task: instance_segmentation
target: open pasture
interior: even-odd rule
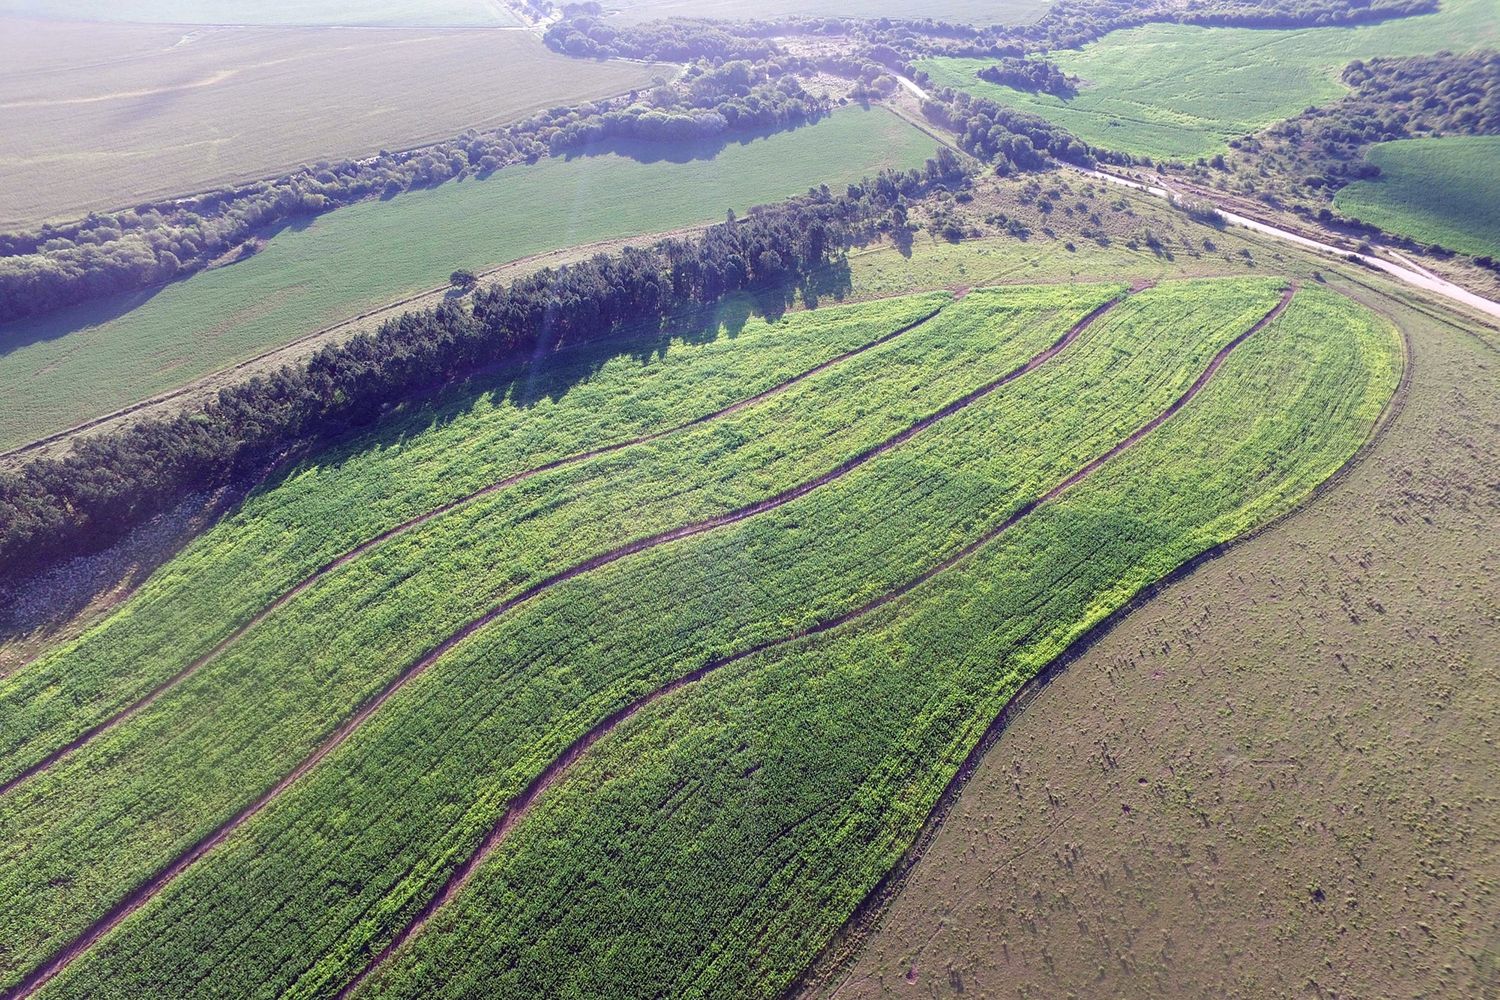
[[[20,228],[267,176],[308,163],[355,158],[386,149],[399,149],[514,120],[545,107],[573,104],[642,87],[673,68],[622,62],[584,62],[557,55],[525,31],[310,28],[200,28],[0,19],[10,60],[0,74],[0,175],[0,227]]]
[[[1361,26],[1271,30],[1155,24],[1113,33],[1076,51],[1056,51],[1050,56],[1062,69],[1083,79],[1074,97],[1033,94],[979,80],[974,73],[992,61],[979,59],[931,59],[918,62],[938,86],[952,86],[1053,120],[1093,146],[1161,159],[1190,160],[1228,148],[1226,142],[1346,93],[1339,74],[1351,60],[1496,46],[1500,27],[1493,0],[1445,0],[1437,13]]]
[[[0,379],[8,404],[0,413],[0,448],[12,448],[162,392],[406,294],[442,285],[457,266],[477,269],[558,248],[718,220],[731,208],[739,210],[801,192],[823,181],[837,187],[887,167],[916,167],[934,152],[932,140],[887,111],[854,109],[841,110],[815,125],[729,145],[649,144],[500,170],[485,180],[472,179],[336,210],[301,228],[282,231],[248,259],[146,292],[113,297],[0,328]]]
[[[639,920],[603,906],[584,914],[543,903],[590,881],[565,863],[531,879],[536,906],[514,916],[516,928],[560,918],[522,966],[505,957],[511,933],[482,934],[474,975],[510,968],[528,984],[609,994],[650,968],[691,982],[705,961],[721,989],[775,991],[842,918],[856,889],[880,872],[950,765],[1011,687],[1077,630],[1183,559],[1300,499],[1361,441],[1392,386],[1397,359],[1383,328],[1336,296],[1255,279],[1171,284],[1126,296],[1118,285],[977,291],[956,302],[932,295],[805,313],[766,329],[751,321],[739,340],[668,349],[660,361],[598,368],[612,391],[592,394],[586,379],[530,414],[500,401],[403,429],[292,476],[200,541],[100,628],[4,682],[8,774],[69,741],[79,744],[42,772],[0,794],[0,844],[0,883],[21,904],[6,911],[3,983],[16,984],[74,938],[87,944],[48,995],[232,993],[248,984],[332,996],[390,942],[412,939],[369,983],[383,991],[421,990],[441,967],[445,936],[493,926],[506,877],[542,841],[573,851],[572,841],[535,835],[463,869],[519,795],[568,747],[633,703],[723,664],[732,668],[660,705],[701,705],[753,677],[769,711],[747,715],[745,748],[781,746],[789,756],[678,785],[686,823],[710,801],[741,811],[765,790],[789,808],[824,793],[865,812],[820,809],[776,838],[765,871],[741,871],[735,836],[711,837],[697,860],[599,842],[614,861],[599,877],[634,879],[623,860],[656,858],[685,896]],[[827,711],[864,716],[864,736],[825,783],[794,764],[848,727],[809,724],[793,675],[844,671],[838,648],[915,606],[959,607],[997,594],[1037,615],[1003,634],[1029,645],[1025,656],[980,656],[928,674],[921,655],[862,697],[833,684]],[[616,442],[655,425],[665,434],[528,477],[428,518],[323,575],[209,658],[192,645],[194,616],[211,615],[221,636],[218,589],[245,615],[351,543],[470,493],[485,480],[598,436],[598,419]],[[854,799],[839,791],[914,717],[916,742],[948,749],[915,755],[911,779],[880,780]],[[844,820],[896,832],[858,845],[860,860],[775,870],[784,849],[812,850]],[[557,934],[588,936],[599,922],[638,929],[619,962],[598,962]],[[639,720],[659,746],[619,773],[627,784],[687,756],[648,710]],[[1081,557],[1092,571],[1063,589],[1041,581],[1073,564],[1053,550],[1129,543],[1135,555]],[[507,448],[464,483],[446,484],[439,470],[488,453],[478,432],[491,420]],[[570,779],[558,787],[555,810],[586,796],[603,820],[577,830],[613,831],[610,802]],[[327,541],[298,510],[348,511],[363,523]],[[953,639],[919,614],[890,653]],[[80,729],[159,688],[162,694],[135,714],[79,742]],[[760,372],[781,335],[807,376]],[[737,920],[721,925],[694,886],[746,904]],[[692,396],[700,364],[725,373],[713,400]],[[814,631],[823,656],[783,656],[786,641]],[[411,483],[366,516],[363,496]],[[142,907],[123,921],[100,917],[122,898]],[[781,821],[769,814],[740,828],[753,840]],[[1133,504],[1175,518],[1150,530]],[[771,940],[763,962],[737,934]],[[730,887],[694,867],[714,858]],[[427,933],[423,912],[452,895]],[[948,708],[905,712],[929,696]],[[257,567],[243,595],[236,567]],[[754,736],[754,719],[788,731]],[[266,553],[291,528],[284,556]],[[654,380],[620,396],[634,376]]]
[[[1409,140],[1377,144],[1368,151],[1367,158],[1382,169],[1378,178],[1354,182],[1338,191],[1334,202],[1341,213],[1376,225],[1385,230],[1474,255],[1500,255],[1500,136],[1456,136],[1433,139]]]

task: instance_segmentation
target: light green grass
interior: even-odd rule
[[[1078,636],[1183,561],[1289,509],[1354,453],[1396,385],[1400,356],[1392,329],[1330,293],[1307,289],[1281,318],[1235,352],[1198,399],[1162,427],[1055,503],[1045,505],[978,554],[869,618],[738,664],[648,708],[590,749],[573,771],[548,790],[466,888],[361,995],[382,998],[681,996],[778,997],[902,854],[958,766],[1015,691]]]
[[[1495,45],[1500,38],[1500,6],[1493,0],[1445,0],[1437,13],[1364,26],[1275,30],[1208,28],[1161,24],[1114,32],[1078,51],[1058,51],[1051,55],[1062,68],[1085,81],[1071,99],[1028,93],[978,80],[973,73],[991,61],[971,59],[931,59],[919,63],[937,85],[953,86],[1043,116],[1088,142],[1104,148],[1165,159],[1193,159],[1226,148],[1227,141],[1293,115],[1310,105],[1324,103],[1347,92],[1338,75],[1353,58],[1401,56]]]
[[[609,0],[604,6],[625,21],[637,22],[669,17],[703,17],[719,19],[772,18],[797,15],[877,18],[882,17],[902,18],[920,16],[955,22],[977,24],[1023,24],[1036,21],[1051,5],[1051,0],[933,0],[915,8],[909,0],[767,0],[750,8],[733,0]]]
[[[146,293],[116,298],[0,329],[0,448],[14,447],[167,390],[400,296],[438,285],[457,267],[480,268],[550,250],[721,219],[726,210],[769,202],[826,182],[835,188],[886,167],[918,166],[935,150],[932,140],[885,110],[845,109],[814,125],[726,147],[710,158],[686,158],[699,147],[668,145],[640,147],[651,163],[613,153],[507,168],[482,181],[473,179],[344,208],[315,219],[305,230],[281,232],[255,257]]]
[[[299,26],[324,25],[377,26],[512,26],[520,23],[501,3],[488,0],[267,0],[53,0],[0,0],[0,13],[69,20],[181,24],[270,25]]]
[[[0,801],[0,851],[0,883],[36,885],[34,864],[72,856],[79,876],[57,892],[27,890],[26,903],[0,916],[0,939],[43,951],[89,910],[108,901],[240,808],[269,779],[288,772],[343,718],[401,669],[467,622],[529,584],[628,540],[735,509],[826,472],[1025,360],[1116,289],[1093,287],[975,293],[904,336],[825,371],[747,410],[523,482],[439,517],[338,570],[257,625],[218,659],[145,712]],[[88,712],[81,704],[172,672],[189,659],[198,637],[191,618],[216,628],[218,602],[196,588],[199,579],[181,559],[159,573],[159,586],[80,644],[18,676],[4,694],[6,740]],[[850,315],[864,318],[866,339],[934,309],[944,296],[858,306]],[[260,532],[235,552],[208,538],[196,553],[210,571],[276,542],[276,522],[260,522]],[[561,600],[516,609],[550,645],[562,639],[548,622]],[[152,627],[184,612],[190,617],[149,644]],[[4,757],[8,765],[29,755],[30,747]],[[37,835],[8,836],[15,823]],[[232,592],[234,578],[210,573]],[[14,969],[0,963],[0,983]],[[182,608],[165,595],[176,589]]]
[[[1338,191],[1334,200],[1340,213],[1374,224],[1385,230],[1474,255],[1500,255],[1500,136],[1456,136],[1433,139],[1407,140],[1377,144],[1368,151],[1367,158],[1382,169],[1379,178],[1357,181]]]

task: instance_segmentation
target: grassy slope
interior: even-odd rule
[[[1334,201],[1341,213],[1378,225],[1383,229],[1475,255],[1500,253],[1500,136],[1459,136],[1436,139],[1409,140],[1379,144],[1371,148],[1366,157],[1382,169],[1379,178],[1354,182],[1338,192]]]
[[[1057,503],[1047,505],[975,557],[867,620],[750,661],[653,706],[592,749],[574,775],[548,793],[457,901],[370,992],[377,996],[461,996],[481,983],[490,995],[631,995],[776,996],[900,853],[958,763],[1017,685],[1136,589],[1208,545],[1232,536],[1300,499],[1355,449],[1395,384],[1395,345],[1389,333],[1332,296],[1312,292],[1228,361],[1218,379],[1181,415]]]
[[[768,202],[825,181],[836,186],[887,166],[918,166],[933,150],[932,140],[883,110],[843,110],[816,125],[725,148],[711,158],[686,159],[697,147],[654,146],[637,151],[662,158],[648,162],[610,153],[501,170],[487,180],[471,180],[342,209],[316,219],[304,230],[282,232],[253,258],[154,291],[115,299],[0,328],[0,378],[8,403],[0,414],[0,448],[12,447],[154,394],[402,294],[442,283],[455,266],[479,267],[575,244],[714,220],[730,209]]]
[[[1475,327],[1374,291],[1353,271],[1357,285],[1330,273],[1333,286],[1391,314],[1408,336],[1412,357],[1405,403],[1365,459],[1316,505],[1174,584],[1118,625],[1053,681],[999,736],[848,974],[835,980],[841,1000],[949,995],[958,984],[970,995],[1225,996],[1484,996],[1496,983],[1493,912],[1500,747],[1489,737],[1500,725],[1500,624],[1495,615],[1497,509],[1489,474],[1500,461],[1500,363],[1495,346],[1468,335]]]
[[[518,781],[539,770],[567,739],[610,708],[703,660],[864,601],[919,571],[1072,470],[1180,392],[1214,350],[1276,300],[1269,282],[1219,287],[1204,295],[1165,290],[1141,296],[1052,363],[831,486],[807,495],[777,514],[752,519],[581,578],[474,637],[418,682],[310,780],[274,808],[216,868],[173,890],[159,911],[172,930],[156,925],[119,946],[118,959],[77,982],[88,993],[104,979],[127,991],[123,968],[180,969],[187,935],[195,969],[222,962],[250,981],[286,974],[285,947],[303,956],[335,952],[304,984],[341,973],[338,953],[388,929],[429,892]],[[197,942],[209,937],[240,944],[209,956]],[[294,924],[317,929],[303,944],[283,940]],[[1061,316],[1024,336],[1050,341]],[[143,960],[133,951],[144,944],[159,956]],[[417,764],[414,747],[425,747],[432,756]],[[1159,327],[1183,332],[1181,337],[1157,337]],[[1008,319],[1009,341],[1025,328]],[[347,816],[334,836],[329,816]],[[872,394],[864,397],[872,408],[889,406]],[[233,929],[260,928],[247,941]],[[261,923],[274,910],[279,930]],[[233,992],[236,980],[222,979],[219,988]],[[406,778],[426,774],[417,789]]]
[[[592,447],[680,425],[742,395],[743,388],[763,389],[850,346],[865,344],[943,305],[944,296],[917,296],[907,300],[810,314],[745,332],[748,343],[676,350],[672,357],[648,367],[622,357],[591,378],[586,367],[609,358],[603,350],[573,368],[565,362],[512,372],[496,398],[425,411],[339,453],[310,463],[255,496],[171,563],[108,622],[0,685],[0,773],[9,776],[129,704],[197,658],[290,586],[356,544],[522,470]],[[538,484],[518,484],[501,496],[481,498],[412,536],[420,540],[431,532],[493,530],[503,522],[522,534],[533,534],[548,517],[515,496],[538,488]],[[476,576],[457,605],[480,603],[491,588],[508,589],[535,569],[540,552],[512,552],[483,593]],[[618,469],[619,456],[550,472],[542,481],[560,491]],[[586,525],[547,559],[561,559],[598,530]],[[515,539],[502,530],[478,543],[483,550],[514,545]],[[685,428],[668,440],[712,437],[718,427]],[[316,603],[350,577],[336,574],[309,601]],[[848,368],[797,389],[804,399]],[[682,503],[688,476],[677,493],[661,496],[663,503]],[[619,499],[610,493],[599,499],[600,514]],[[623,453],[650,456],[660,444]],[[796,403],[796,396],[768,402],[771,407]],[[286,627],[281,619],[268,622],[266,632]],[[646,522],[668,516],[667,511],[652,511]],[[879,359],[858,359],[867,372]],[[389,551],[369,556],[378,565]],[[411,539],[389,545],[398,551]],[[550,392],[562,397],[548,406]]]
[[[0,131],[7,139],[0,158],[7,182],[0,189],[0,226],[30,228],[46,220],[79,218],[91,210],[110,210],[235,182],[264,178],[301,165],[405,148],[517,119],[541,108],[577,103],[642,87],[674,68],[628,63],[579,62],[551,52],[527,31],[433,29],[242,28],[185,33],[182,27],[21,21],[5,29],[21,57],[0,79]]]
[[[908,0],[766,0],[751,10],[732,0],[610,0],[603,5],[609,10],[617,11],[622,20],[634,22],[675,16],[732,19],[749,17],[768,18],[796,15],[911,18],[916,13]],[[1036,21],[1050,5],[1050,0],[932,0],[921,5],[920,15],[954,22],[980,24],[1021,24]]]
[[[0,827],[32,832],[3,839],[17,847],[0,865],[16,885],[35,885],[35,866],[65,855],[81,874],[56,892],[28,893],[27,905],[6,915],[0,937],[25,944],[30,960],[58,938],[60,913],[46,911],[63,905],[70,925],[119,895],[229,816],[296,763],[394,674],[524,585],[629,539],[743,506],[830,469],[1037,352],[1108,291],[1095,289],[973,296],[907,336],[850,360],[744,412],[531,480],[437,519],[336,572],[274,614],[216,661],[134,720],[105,735],[0,802]],[[57,686],[40,697],[18,699],[16,729],[69,703],[74,674],[59,661],[46,666]],[[115,672],[149,668],[128,656],[136,638],[127,619],[112,647],[109,634],[72,668],[83,672],[112,656]],[[198,611],[212,621],[211,603]]]
[[[937,84],[957,87],[1041,115],[1062,125],[1086,141],[1102,147],[1160,158],[1192,159],[1224,148],[1228,141],[1346,92],[1337,76],[1352,59],[1404,55],[1495,45],[1500,36],[1500,21],[1493,0],[1445,0],[1438,13],[1359,27],[1270,30],[1152,25],[1113,33],[1079,51],[1059,51],[1052,55],[1063,68],[1086,81],[1075,97],[1065,100],[1048,95],[1035,95],[980,81],[973,74],[986,60],[940,59],[920,63]]]
[[[106,5],[93,0],[0,0],[0,12],[47,18],[183,24],[242,25],[481,26],[512,25],[518,23],[500,4],[483,0],[112,0]]]

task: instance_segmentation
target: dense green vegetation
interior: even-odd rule
[[[882,109],[840,111],[817,125],[740,144],[646,144],[620,152],[508,168],[483,181],[474,179],[346,208],[279,234],[249,259],[150,292],[110,298],[0,328],[0,382],[7,387],[7,405],[0,414],[0,448],[10,448],[158,393],[404,294],[442,285],[455,266],[478,268],[562,247],[712,221],[728,208],[743,209],[826,182],[836,188],[886,167],[918,167],[932,152],[933,140]]]
[[[1291,507],[1351,456],[1395,387],[1400,357],[1391,330],[1332,294],[1309,289],[1275,323],[1245,343],[1183,413],[1055,502],[1045,505],[971,559],[867,619],[753,658],[649,707],[602,741],[520,822],[462,895],[365,992],[378,997],[460,997],[480,988],[489,996],[778,996],[909,844],[939,794],[1008,697],[1075,638],[1183,561]]]
[[[1050,56],[1064,72],[1081,77],[1077,95],[1066,98],[993,85],[975,75],[993,61],[974,58],[935,58],[918,62],[934,84],[962,90],[1040,115],[1095,146],[1153,158],[1191,159],[1225,150],[1230,139],[1246,135],[1313,104],[1328,101],[1346,92],[1337,75],[1350,60],[1494,46],[1500,37],[1500,25],[1488,0],[1446,0],[1437,13],[1360,26],[1275,30],[1155,24],[1115,32],[1077,52],[1055,51]]]
[[[639,358],[657,345],[621,340],[554,360],[517,366],[502,375],[494,392],[424,409],[378,434],[304,465],[249,499],[242,509],[193,544],[104,625],[0,684],[0,775],[7,778],[138,699],[206,652],[281,593],[337,556],[427,511],[453,503],[509,476],[573,454],[677,426],[775,385],[843,351],[869,343],[942,307],[947,296],[926,296],[799,314],[773,324],[756,320],[729,337],[694,345],[692,335],[660,344],[661,360]],[[504,517],[521,517],[509,494],[484,500]],[[554,474],[589,481],[601,472],[592,465]],[[452,515],[464,523],[483,523],[483,506]],[[700,427],[682,431],[702,437],[716,428]]]
[[[220,823],[313,750],[354,707],[461,628],[535,582],[629,539],[728,512],[830,471],[958,397],[1000,376],[1049,344],[1087,309],[1117,290],[1094,288],[973,295],[912,332],[822,373],[748,410],[518,484],[437,518],[338,570],[254,627],[243,639],[147,710],[0,799],[0,829],[30,831],[8,841],[15,849],[0,862],[17,884],[35,885],[35,866],[60,855],[73,858],[79,876],[53,893],[29,891],[26,911],[10,910],[3,937],[42,951]],[[186,657],[170,647],[153,657],[139,632],[124,627],[95,645],[96,657],[48,664],[63,684],[98,668],[92,681],[106,686],[121,675],[140,686],[177,668]],[[5,729],[29,732],[40,714],[68,726],[66,698],[33,714],[31,698]],[[924,299],[902,306],[899,322],[932,308]],[[191,643],[189,630],[167,633]],[[515,613],[532,617],[535,601]]]
[[[1487,135],[1405,140],[1378,144],[1370,149],[1366,158],[1381,170],[1378,177],[1356,181],[1340,189],[1333,200],[1340,213],[1417,240],[1474,255],[1500,256],[1500,136]]]
[[[1278,297],[1273,281],[1251,281],[1165,288],[1130,299],[1052,361],[865,465],[779,509],[569,580],[476,633],[416,679],[310,775],[152,905],[172,930],[155,927],[130,945],[121,967],[104,975],[114,989],[130,990],[128,966],[158,978],[177,968],[191,981],[206,973],[227,992],[251,981],[281,981],[304,968],[290,956],[327,955],[298,988],[335,985],[351,973],[350,950],[388,937],[424,900],[502,809],[504,800],[594,720],[656,686],[705,662],[833,616],[909,580],[1090,460],[1182,393],[1217,349],[1250,326]],[[181,713],[168,731],[195,730],[196,753],[220,756],[212,739],[246,741],[200,768],[183,740],[131,740],[133,750],[92,748],[17,793],[26,804],[7,803],[0,826],[34,842],[74,834],[89,816],[62,816],[46,785],[78,795],[80,781],[100,780],[100,794],[124,802],[179,770],[199,809],[212,777],[268,744],[303,738],[277,724],[262,734],[264,692],[204,688],[195,699],[192,683],[180,690]],[[1089,302],[1061,289],[971,296],[916,332],[948,344],[967,312],[972,337],[987,327],[973,317],[1010,313],[992,344],[1022,356],[1016,334],[1048,341],[1064,323],[1038,324],[1035,309],[1005,310],[1005,303],[1072,301],[1074,316]],[[314,664],[295,658],[272,670],[280,702],[299,712],[352,654],[348,649]],[[112,858],[84,868],[100,878],[120,878],[120,856],[152,849],[123,829],[108,835]],[[141,960],[132,949],[161,945],[170,957]],[[258,928],[251,940],[223,935],[227,924]],[[168,817],[157,814],[149,824],[159,836]],[[102,988],[90,975],[86,992]]]

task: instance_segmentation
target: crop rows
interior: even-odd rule
[[[0,917],[4,939],[43,954],[216,828],[305,760],[356,707],[441,649],[447,638],[482,620],[485,609],[620,542],[762,500],[787,485],[828,472],[956,397],[1013,369],[1117,288],[977,292],[911,333],[826,371],[747,411],[526,481],[435,519],[333,573],[260,623],[220,657],[125,724],[108,731],[0,800],[0,884],[29,887],[25,903]],[[69,877],[53,878],[60,862]]]
[[[831,482],[766,513],[614,563],[561,584],[463,640],[259,815],[173,881],[53,985],[55,990],[99,994],[147,990],[162,995],[289,989],[299,993],[332,993],[425,904],[504,811],[507,800],[595,722],[654,689],[720,657],[804,629],[901,585],[1040,496],[1160,411],[1192,384],[1214,353],[1264,315],[1279,298],[1273,282],[1247,281],[1174,286],[1137,295],[1098,322],[1058,357]],[[985,300],[978,293],[942,314],[948,325]],[[825,433],[799,413],[798,425],[815,438]]]
[[[619,342],[596,352],[580,351],[502,372],[488,396],[466,397],[415,413],[373,442],[365,440],[305,465],[247,501],[241,510],[192,544],[106,623],[0,685],[0,784],[144,697],[254,619],[275,597],[363,542],[526,470],[680,426],[760,393],[929,315],[949,300],[940,293],[794,315],[775,323],[749,322],[734,337],[713,337],[718,319],[701,328],[684,324],[678,338]]]
[[[1399,357],[1392,331],[1328,292],[1302,291],[1282,317],[1242,345],[1181,413],[1056,500],[1043,505],[974,556],[903,599],[844,627],[748,659],[644,709],[594,746],[512,831],[460,895],[374,977],[364,994],[381,997],[538,996],[778,996],[910,844],[936,800],[998,712],[1024,681],[1142,588],[1203,551],[1290,509],[1351,457],[1397,384]]]

